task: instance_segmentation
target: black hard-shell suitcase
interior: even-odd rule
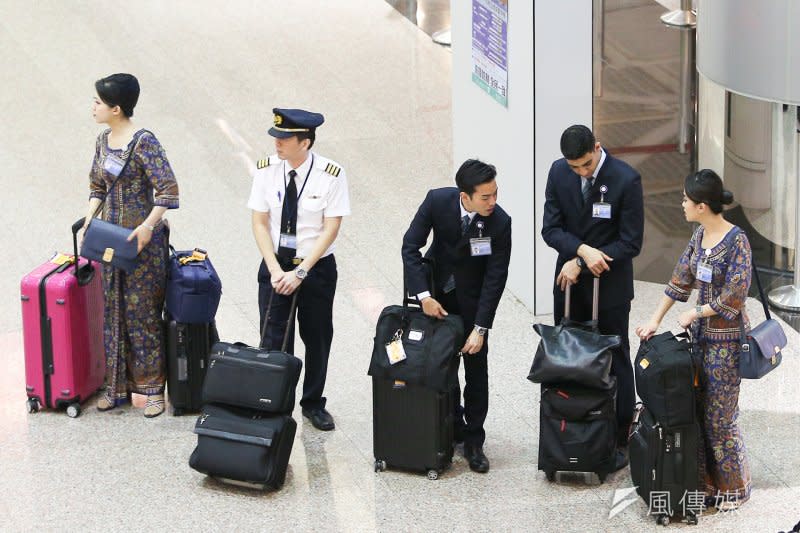
[[[302,361],[293,355],[285,352],[289,332],[294,329],[287,326],[281,350],[273,350],[251,347],[243,343],[218,342],[212,348],[206,378],[203,387],[203,404],[215,403],[259,410],[265,413],[284,414],[291,414],[295,404],[296,389],[302,368]],[[295,291],[290,310],[290,325],[294,320],[298,291]],[[265,331],[269,318],[270,300],[264,327]]]
[[[167,384],[169,401],[172,406],[173,415],[178,416],[191,412],[198,412],[202,404],[202,389],[211,348],[218,340],[218,334],[214,323],[200,324],[186,324],[169,319],[167,325],[167,359],[168,377]]]
[[[284,483],[297,425],[294,419],[287,415],[268,415],[255,411],[211,405],[205,405],[196,423],[194,431],[198,436],[198,443],[189,460],[191,468],[225,482],[246,487],[263,489],[267,488],[280,489]]]
[[[617,426],[615,411],[616,381],[609,390],[590,388],[572,384],[542,384],[541,388],[538,469],[544,471],[549,481],[553,481],[557,471],[588,472],[596,473],[601,483],[614,468],[616,454]]]
[[[651,508],[651,498],[658,494],[662,501],[664,492],[669,494],[669,505],[668,512],[657,514],[656,521],[664,526],[670,522],[670,514],[683,516],[689,524],[697,524],[699,516],[692,510],[691,493],[697,493],[700,487],[697,454],[701,441],[699,424],[695,422],[680,427],[667,427],[658,422],[648,408],[640,404],[637,408],[631,430],[629,449],[631,478],[639,494]]]
[[[664,332],[642,342],[635,358],[634,367],[637,393],[657,421],[668,427],[688,426],[696,421],[696,412],[695,405],[696,388],[699,383],[699,369],[692,353],[692,344],[686,332],[676,335],[670,332]]]
[[[373,378],[373,447],[376,472],[384,470],[388,467],[427,472],[428,478],[434,480],[452,463],[453,452],[455,395],[453,389],[443,392],[390,379]]]

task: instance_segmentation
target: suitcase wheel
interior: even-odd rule
[[[79,403],[75,402],[68,405],[66,411],[67,415],[72,418],[77,418],[81,413],[81,407]]]
[[[27,407],[27,412],[30,413],[35,413],[39,411],[41,407],[39,402],[38,400],[34,398],[29,398],[26,403]]]
[[[605,482],[607,475],[608,474],[599,474],[598,472],[598,478],[601,484],[602,484]]]
[[[698,523],[698,517],[695,513],[691,512],[691,513],[687,514],[686,519],[687,524],[690,525],[697,525]]]
[[[555,481],[555,476],[556,472],[555,471],[551,471],[547,470],[549,471],[545,471],[545,473],[547,480],[551,482]]]
[[[374,463],[374,471],[377,472],[381,472],[386,470],[387,466],[386,461],[376,459]]]
[[[670,521],[670,519],[669,515],[665,514],[660,514],[656,519],[656,523],[660,525],[665,526],[669,525]]]
[[[430,469],[427,473],[427,478],[430,480],[437,480],[439,476],[439,472],[438,471],[434,469]]]

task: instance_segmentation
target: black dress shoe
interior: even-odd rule
[[[622,451],[618,449],[615,453],[613,471],[617,471],[622,469],[628,466],[629,462],[627,454]]]
[[[335,429],[335,424],[333,418],[329,412],[325,408],[307,409],[303,408],[302,411],[302,415],[309,419],[315,428],[322,431],[329,431]]]
[[[490,464],[488,459],[484,453],[481,446],[477,446],[465,444],[464,452],[464,456],[467,460],[472,471],[480,473],[484,473],[488,472],[490,468]]]

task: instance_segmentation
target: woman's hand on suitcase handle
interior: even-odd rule
[[[557,278],[556,282],[562,291],[566,290],[567,285],[572,285],[576,283],[581,271],[581,267],[579,267],[575,259],[565,262]]]
[[[635,333],[642,341],[650,339],[654,335],[660,325],[659,321],[651,320],[647,324],[635,328]]]
[[[283,295],[291,295],[301,284],[302,280],[296,276],[294,271],[288,271],[278,275],[271,275],[272,285],[276,293]]]
[[[444,319],[448,314],[446,310],[443,307],[438,301],[431,297],[423,298],[421,303],[422,309],[425,315],[433,317],[439,319]]]
[[[478,353],[483,347],[484,337],[473,330],[461,350],[461,354],[465,355]]]

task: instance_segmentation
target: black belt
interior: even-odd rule
[[[300,265],[303,259],[298,257],[290,258],[281,257],[276,254],[276,258],[279,264],[283,267],[292,267]]]

